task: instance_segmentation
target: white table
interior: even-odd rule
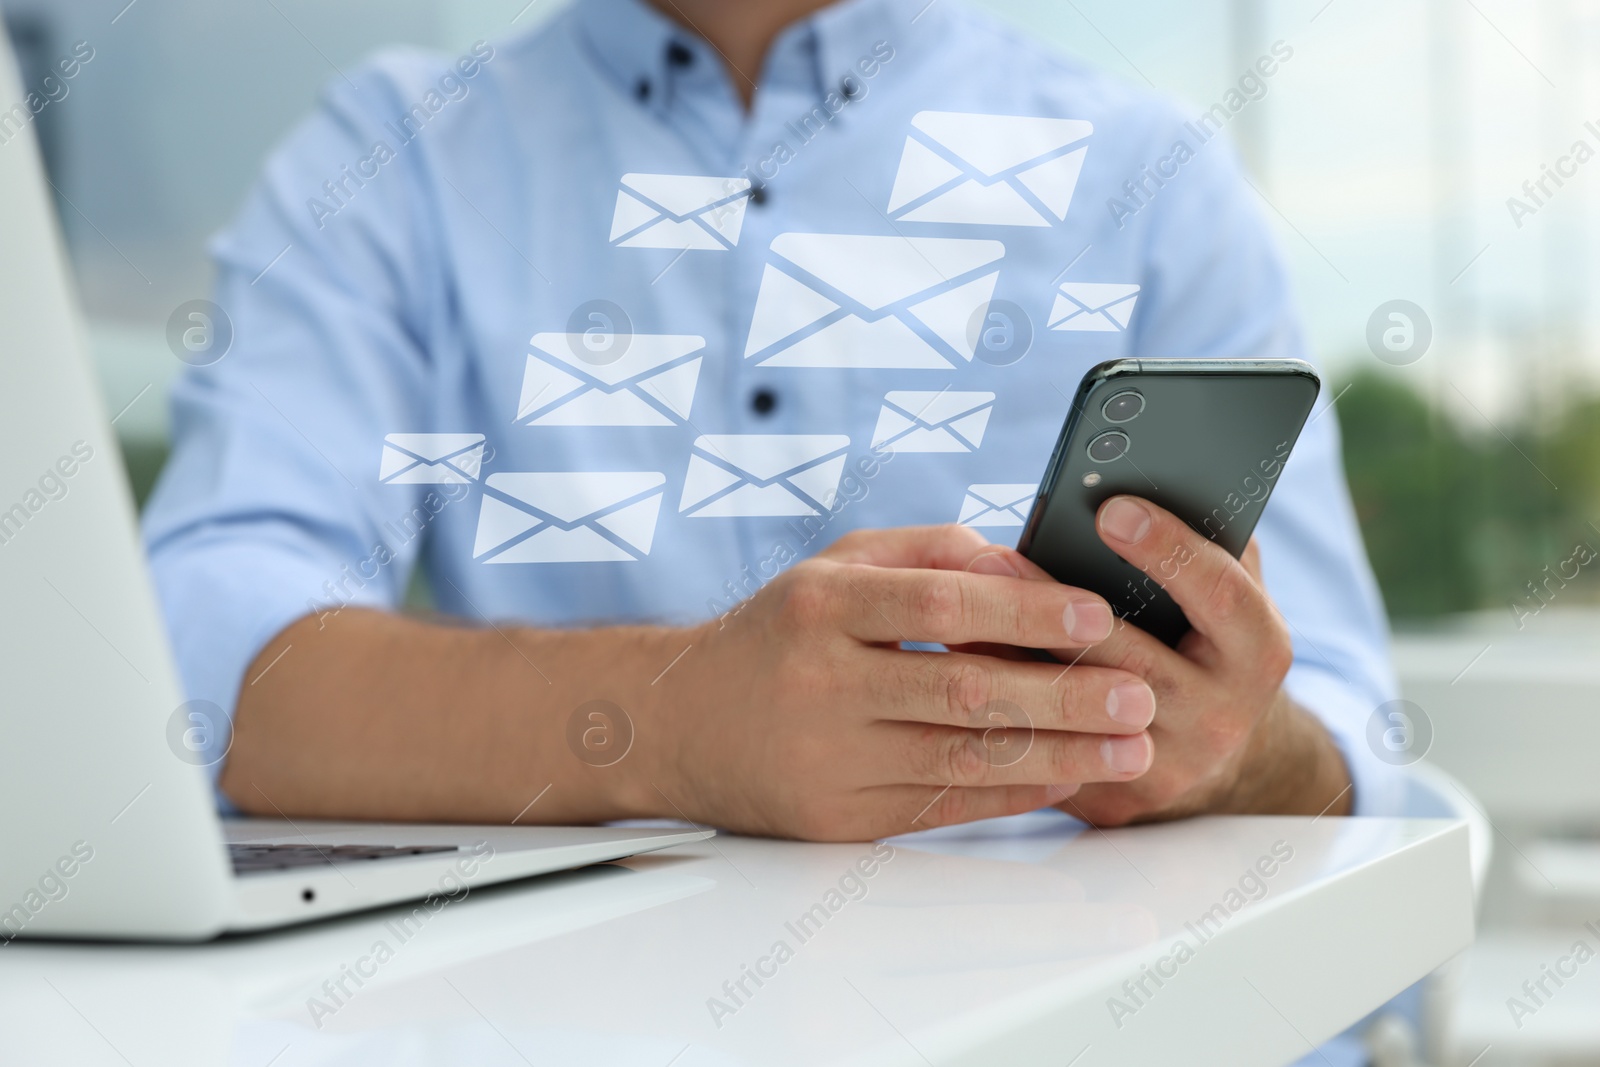
[[[658,855],[469,894],[404,935],[399,908],[290,931],[188,947],[13,943],[0,948],[0,1063],[97,1065],[562,1064],[698,1067],[739,1064],[1272,1065],[1295,1060],[1464,948],[1473,935],[1466,832],[1458,822],[1369,819],[1217,818],[1102,833],[1047,812],[892,839],[892,857],[855,882],[849,875],[873,845],[811,845],[728,837]]]

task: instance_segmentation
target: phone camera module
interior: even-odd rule
[[[1094,437],[1089,443],[1086,451],[1090,459],[1097,463],[1108,463],[1119,459],[1127,453],[1131,442],[1127,434],[1117,430],[1108,430]]]
[[[1107,421],[1113,423],[1126,423],[1137,417],[1144,410],[1145,400],[1140,393],[1133,391],[1123,391],[1109,398],[1102,407],[1102,414]]]

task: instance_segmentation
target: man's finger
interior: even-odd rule
[[[975,555],[993,547],[977,530],[957,525],[942,525],[853,531],[841,537],[820,554],[819,558],[883,567],[953,570],[964,570]]]
[[[1174,694],[1197,679],[1193,664],[1164,644],[1128,621],[1119,619],[1106,639],[1087,648],[1048,647],[1046,651],[1075,671],[1079,667],[1109,667],[1134,674],[1160,690]],[[974,572],[1013,575],[1026,579],[1053,582],[1057,580],[1036,564],[1011,548],[995,545],[982,551],[967,568]]]
[[[1113,617],[1107,603],[1097,595],[1063,585],[950,570],[888,568],[857,564],[840,564],[819,572],[822,603],[806,605],[831,613],[846,633],[860,640],[877,643],[920,642],[951,646],[980,642],[1006,644],[1027,648],[1081,647],[1103,639],[1112,631]]]
[[[1241,564],[1257,584],[1263,587],[1265,586],[1261,568],[1261,556],[1259,543],[1253,536],[1248,543],[1240,559]]]
[[[1193,627],[1208,638],[1225,656],[1247,653],[1283,624],[1266,596],[1242,565],[1221,547],[1203,537],[1167,511],[1139,498],[1118,495],[1103,503],[1097,515],[1097,527],[1103,541],[1118,554],[1159,583],[1185,613]]]
[[[1052,582],[1057,580],[1042,568],[1012,548],[993,544],[983,547],[968,563],[965,568],[969,572]]]
[[[1202,681],[1200,667],[1180,653],[1127,620],[1119,619],[1107,639],[1087,649],[1051,649],[1051,653],[1069,667],[1069,674],[1085,668],[1111,668],[1131,674],[1147,682],[1159,695],[1182,693]],[[1174,726],[1169,713],[1157,716],[1163,725]]]
[[[986,730],[998,727],[1106,734],[1136,734],[1148,726],[1156,714],[1155,694],[1144,680],[1124,671],[1095,666],[1072,669],[1035,660],[1013,661],[953,652],[946,654],[873,649],[862,676],[878,718]]]
[[[1074,784],[1131,781],[1149,770],[1154,754],[1153,742],[1148,732],[1112,736],[1000,726],[984,730],[902,723],[879,723],[889,740],[887,749],[896,754],[897,773],[910,783],[967,787]]]

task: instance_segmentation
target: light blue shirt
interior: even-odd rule
[[[635,0],[583,0],[535,31],[451,58],[397,51],[333,81],[321,106],[275,154],[236,223],[216,241],[217,301],[233,324],[232,346],[219,361],[187,370],[173,392],[175,451],[145,517],[150,554],[189,695],[232,709],[254,656],[291,621],[350,605],[397,609],[419,564],[439,608],[455,615],[559,628],[635,621],[698,624],[851,529],[965,521],[1012,544],[1081,375],[1112,357],[1306,356],[1283,265],[1227,141],[1161,100],[1063,58],[946,0],[849,0],[784,31],[766,61],[750,113],[711,48]],[[1259,531],[1268,586],[1294,630],[1291,694],[1322,717],[1345,751],[1361,814],[1392,809],[1396,785],[1365,739],[1371,713],[1395,694],[1381,609],[1342,480],[1335,414],[1316,415],[1281,476]]]

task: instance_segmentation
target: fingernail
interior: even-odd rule
[[[1155,714],[1155,700],[1153,692],[1149,686],[1141,682],[1126,682],[1113,687],[1108,694],[1106,704],[1107,714],[1113,720],[1142,728],[1150,724]]]
[[[1131,499],[1118,497],[1105,504],[1100,514],[1101,529],[1115,539],[1126,544],[1136,544],[1145,537],[1151,527],[1151,515],[1145,507]]]
[[[1069,639],[1082,643],[1095,643],[1103,640],[1111,634],[1114,619],[1110,610],[1104,602],[1097,599],[1082,598],[1068,603],[1063,612],[1063,623]]]
[[[1146,770],[1150,762],[1151,752],[1149,742],[1144,734],[1131,736],[1107,738],[1102,744],[1102,756],[1107,767],[1113,772],[1119,774],[1138,774]]]
[[[1002,552],[988,552],[975,557],[968,566],[969,572],[989,575],[1004,576],[1016,578],[1021,576],[1019,571]]]

